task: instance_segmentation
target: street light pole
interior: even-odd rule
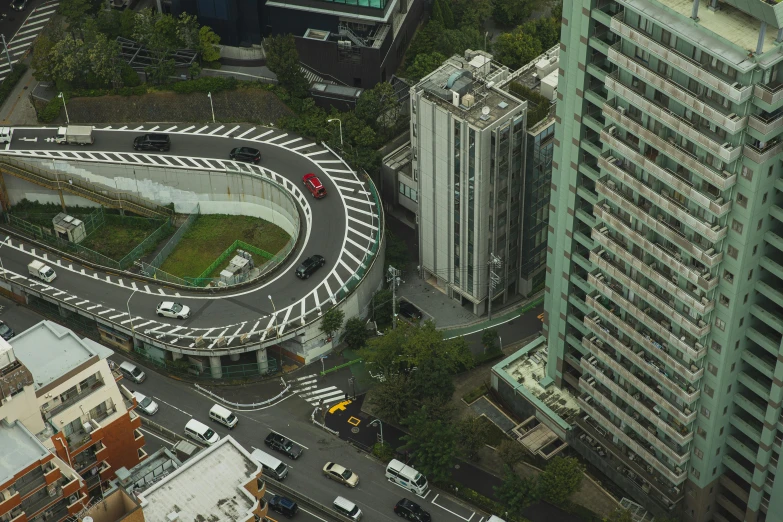
[[[58,93],[58,98],[62,99],[63,103],[63,107],[65,111],[66,119],[67,124],[69,124],[69,118],[67,110],[66,101],[63,92]]]
[[[13,67],[12,63],[11,62],[10,53],[9,53],[7,44],[5,39],[4,34],[0,34],[0,38],[2,38],[3,47],[8,61],[9,67],[9,71],[12,71]]]
[[[342,148],[343,145],[343,137],[341,127],[341,120],[338,118],[334,118],[332,119],[328,119],[327,122],[332,122],[337,121],[339,126],[340,142]]]
[[[273,307],[273,311],[274,313],[273,317],[275,330],[275,337],[277,338],[279,337],[278,332],[276,313],[276,308],[271,295],[267,295]]]
[[[126,303],[127,310],[132,332],[134,348],[135,348],[136,340],[135,328],[133,322],[129,305],[130,301],[135,294],[138,290],[134,289],[131,294]]]
[[[384,445],[384,441],[382,425],[382,421],[380,419],[376,419],[369,423],[370,427],[376,423],[378,423],[380,431],[380,442],[382,446]]]
[[[213,125],[215,122],[215,118],[213,102],[211,92],[208,92],[208,97],[210,101]]]
[[[6,281],[8,280],[7,274],[5,270],[3,264],[1,256],[0,258],[0,268],[3,272],[3,276]],[[10,238],[10,236],[8,236],[0,243],[0,247],[4,246],[6,243]]]

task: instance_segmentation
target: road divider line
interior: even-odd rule
[[[310,449],[306,446],[298,442],[294,439],[285,435],[274,430],[269,430],[292,441],[293,442],[294,442],[303,448],[307,450],[309,450]]]
[[[168,440],[147,430],[143,428],[139,428],[141,432],[145,433],[146,435],[150,435],[160,440],[165,442],[173,447],[176,443]]]
[[[166,405],[192,418],[194,416],[183,410],[175,406],[164,401],[156,396],[152,397],[158,402]]]

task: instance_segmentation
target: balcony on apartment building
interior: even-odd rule
[[[681,403],[692,404],[699,395],[688,391],[687,385],[682,384],[669,377],[664,368],[641,350],[635,352],[630,347],[618,342],[609,329],[599,322],[600,318],[585,317],[584,321],[592,331],[599,330],[605,335],[582,336],[582,346],[594,351],[590,353],[631,383],[634,387],[644,392],[645,396],[655,400],[657,405],[665,410],[672,418],[677,431],[686,438],[689,431],[688,427],[696,418],[696,412]],[[675,394],[682,402],[675,399]],[[615,350],[616,354],[611,351],[610,347]],[[687,403],[686,399],[694,399]]]
[[[96,444],[77,454],[72,460],[72,466],[77,472],[81,473],[99,461],[105,453],[106,447],[100,440]]]
[[[78,386],[74,386],[65,391],[42,406],[42,412],[45,418],[49,419],[75,405],[104,386],[105,384],[99,371]]]
[[[648,307],[643,310],[639,308],[624,297],[624,292],[620,284],[615,288],[611,287],[600,274],[596,276],[588,274],[588,282],[614,304],[618,306],[637,321],[643,325],[667,346],[683,352],[693,359],[700,359],[692,354],[699,354],[703,348],[702,344],[695,340],[686,333],[678,337],[672,330],[672,326],[667,317],[658,311]],[[597,306],[602,306],[594,299],[598,296],[588,296],[587,299],[593,298],[589,306],[593,303]],[[619,316],[620,311],[614,312],[616,306],[612,306],[612,315]]]
[[[584,413],[595,419],[596,423],[606,431],[619,439],[636,456],[630,457],[633,461],[638,458],[650,465],[673,486],[678,486],[686,480],[688,474],[678,466],[670,466],[659,459],[656,455],[653,445],[637,435],[627,427],[622,428],[612,420],[612,415],[605,407],[596,401],[588,394],[584,394],[577,397],[577,401]]]
[[[753,94],[763,102],[771,106],[771,110],[776,110],[783,107],[783,82],[777,79],[767,84],[755,84],[754,87]]]
[[[581,377],[586,378],[592,377],[605,388],[609,389],[611,393],[628,406],[625,410],[625,414],[630,414],[634,420],[653,433],[659,430],[674,442],[668,448],[679,454],[683,454],[683,449],[693,438],[693,431],[684,425],[677,423],[675,419],[671,419],[674,423],[670,423],[668,418],[663,417],[660,405],[651,399],[657,394],[650,396],[633,386],[631,381],[626,383],[622,386],[615,381],[615,365],[602,363],[606,359],[598,358],[594,361],[591,356],[584,356],[580,359]],[[616,374],[624,378],[627,370],[622,368]],[[680,426],[675,427],[675,423]]]
[[[772,112],[762,111],[757,114],[750,115],[748,126],[759,132],[762,136],[762,138],[768,141],[778,136],[783,128],[783,110],[778,109],[778,110]]]
[[[640,138],[655,149],[656,153],[663,152],[669,158],[674,160],[681,166],[696,174],[720,190],[726,190],[732,187],[736,182],[737,178],[736,174],[732,174],[726,170],[717,170],[710,166],[705,160],[698,157],[694,152],[683,147],[678,144],[675,136],[670,134],[666,139],[658,135],[644,126],[640,119],[631,116],[630,112],[615,108],[608,103],[603,106],[603,115],[610,120],[607,124],[613,121],[631,133],[635,137]]]
[[[626,175],[638,178],[634,173],[636,168],[644,170],[669,187],[718,217],[722,217],[730,211],[732,205],[731,201],[725,201],[718,190],[706,182],[702,182],[702,188],[706,186],[706,190],[698,189],[691,180],[692,176],[688,170],[681,166],[675,171],[661,165],[664,161],[665,156],[654,153],[644,155],[639,152],[639,140],[626,140],[617,134],[612,135],[605,131],[601,132],[601,140],[608,145],[614,152],[603,153],[605,160],[598,165],[619,176]],[[622,160],[619,164],[618,159]]]
[[[669,249],[660,242],[650,241],[645,238],[635,244],[639,246],[632,248],[628,243],[628,232],[624,224],[615,232],[610,232],[607,227],[601,225],[592,228],[589,235],[593,240],[614,254],[621,257],[631,264],[637,264],[629,256],[639,261],[639,256],[631,254],[634,249],[641,248],[647,258],[653,258],[648,264],[642,260],[642,264],[647,264],[655,271],[673,279],[674,275],[684,277],[690,284],[697,285],[706,291],[715,288],[718,283],[718,278],[713,276],[702,264],[692,265],[684,263],[680,254]],[[671,269],[671,275],[652,266],[652,260]],[[605,233],[600,231],[606,229]]]
[[[611,19],[610,29],[623,38],[648,51],[660,59],[673,66],[712,89],[738,103],[746,102],[753,94],[753,87],[749,85],[742,85],[733,77],[712,66],[709,62],[704,64],[688,57],[674,47],[654,39],[651,35],[625,23],[625,10],[621,10]]]
[[[637,456],[623,447],[622,443],[617,443],[606,435],[606,431],[602,428],[590,417],[581,416],[575,421],[582,433],[575,437],[574,444],[584,456],[598,464],[606,460],[607,475],[629,493],[635,492],[645,499],[651,499],[664,509],[671,509],[683,499],[682,488],[671,486],[665,478],[650,465],[640,461]],[[632,460],[626,452],[633,456]]]
[[[688,209],[671,198],[658,194],[647,186],[647,192],[651,193],[652,199],[638,197],[646,203],[639,205],[634,199],[633,195],[619,189],[615,181],[605,178],[596,183],[596,192],[612,200],[616,204],[642,221],[662,235],[672,238],[672,242],[680,242],[684,239],[694,242],[683,229],[683,225],[705,239],[712,249],[713,244],[728,236],[728,227],[717,223],[711,223],[690,213]],[[666,230],[660,229],[653,214],[657,214],[657,222],[662,222],[677,235],[673,236]],[[641,192],[646,186],[630,177],[629,182]],[[676,226],[670,223],[671,218],[680,225]],[[662,211],[666,211],[669,215],[665,215]]]
[[[717,265],[723,258],[723,252],[717,251],[712,247],[701,244],[699,234],[686,235],[680,227],[668,222],[663,214],[658,213],[658,219],[650,214],[651,205],[640,206],[617,191],[610,189],[605,185],[599,183],[596,187],[600,195],[621,208],[623,212],[618,212],[606,203],[593,205],[593,215],[615,229],[622,227],[631,241],[640,245],[644,240],[646,232],[651,231],[668,242],[681,248],[682,251],[709,269]],[[630,215],[647,225],[645,233],[638,232],[630,220]],[[671,251],[671,256],[680,262],[682,258],[679,252]]]
[[[779,155],[783,150],[783,140],[778,137],[766,142],[756,141],[752,143],[745,143],[743,153],[745,157],[758,164],[762,164]]]
[[[686,392],[687,386],[696,383],[703,375],[704,370],[694,363],[700,359],[690,357],[692,352],[687,353],[688,359],[683,358],[679,351],[675,349],[670,349],[668,344],[638,322],[631,322],[624,320],[620,315],[620,311],[609,301],[599,297],[587,296],[584,302],[613,325],[618,330],[617,335],[612,334],[612,343],[617,343],[627,351],[633,354],[638,353],[631,350],[630,345],[632,341],[644,349],[670,369],[683,380],[675,379]],[[585,323],[588,328],[595,330],[598,335],[611,334],[611,329],[606,324],[604,328],[597,329],[598,321],[595,329],[591,324]],[[585,315],[585,320],[594,321],[591,317]],[[691,397],[689,392],[681,397]]]
[[[742,154],[742,147],[732,145],[727,140],[725,132],[717,128],[711,130],[709,121],[695,113],[689,119],[671,110],[668,106],[668,98],[661,94],[659,99],[652,99],[647,96],[642,82],[638,82],[635,86],[622,81],[618,72],[615,71],[604,77],[605,87],[619,98],[628,102],[629,107],[635,107],[650,115],[674,131],[687,137],[725,162],[730,163],[737,160]],[[616,99],[608,103],[623,112]]]
[[[622,42],[618,42],[608,48],[608,58],[613,63],[684,106],[694,111],[733,134],[740,132],[747,126],[748,116],[742,117],[734,113],[730,109],[707,97],[693,92],[674,81],[661,75],[649,68],[649,63],[641,59],[628,56],[622,52]]]
[[[651,254],[635,249],[643,258],[638,257],[615,239],[608,235],[600,234],[594,227],[590,232],[590,236],[597,245],[593,252],[600,257],[611,254],[623,266],[627,265],[633,268],[687,305],[703,314],[713,309],[714,305],[713,301],[706,296],[703,291],[696,293],[698,287],[692,281],[686,281],[686,288],[679,287],[680,275],[675,271],[676,267],[668,264],[663,260],[657,259]]]
[[[650,285],[645,288],[612,265],[604,261],[604,274],[599,272],[589,275],[600,282],[605,277],[605,282],[615,293],[621,295],[627,302],[632,294],[634,302],[629,304],[639,311],[654,308],[659,314],[663,314],[667,318],[666,322],[669,328],[673,323],[679,327],[681,331],[687,332],[696,338],[702,338],[708,334],[711,326],[701,319],[695,319],[677,310],[673,298],[660,296],[655,290],[655,285]]]
[[[68,480],[64,477],[59,479],[52,484],[35,492],[34,494],[22,499],[21,507],[27,516],[28,520],[32,520],[36,515],[41,513],[48,507],[62,499],[63,493],[63,487],[67,484]]]
[[[679,277],[675,274],[664,274],[657,270],[657,260],[652,260],[650,264],[646,264],[626,251],[622,250],[625,255],[612,256],[613,252],[606,250],[602,247],[598,247],[589,253],[589,260],[608,274],[613,275],[618,272],[617,277],[624,284],[627,279],[634,288],[641,287],[642,291],[637,293],[647,300],[645,296],[649,295],[651,299],[655,296],[659,299],[665,299],[669,307],[672,307],[672,303],[675,298],[701,315],[708,313],[714,309],[714,301],[704,296],[699,296],[687,289],[679,287],[677,283]],[[639,273],[636,278],[632,278],[626,274],[628,267],[636,269]],[[660,292],[656,289],[655,285],[661,288]],[[625,256],[630,256],[630,263]]]
[[[83,450],[96,443],[102,439],[101,428],[100,424],[95,419],[91,419],[80,425],[79,429],[74,431],[66,437],[69,451],[73,454]]]
[[[612,398],[612,391],[592,376],[587,376],[583,374],[579,381],[580,390],[589,394],[599,404],[624,426],[631,429],[626,433],[632,434],[648,444],[648,448],[664,466],[669,466],[671,461],[678,466],[682,467],[688,462],[690,457],[689,452],[673,442],[666,440],[666,436],[659,435],[656,426],[636,412],[630,414],[628,410],[634,411],[630,406],[619,398]],[[603,372],[610,371],[602,369]],[[594,373],[599,373],[596,369]],[[660,453],[661,457],[656,456]]]

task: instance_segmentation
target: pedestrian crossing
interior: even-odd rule
[[[7,44],[7,49],[12,65],[20,62],[28,51],[33,43],[52,17],[56,14],[59,0],[49,0],[33,10],[27,17],[22,25]],[[0,82],[6,78],[10,72],[10,67],[8,61],[8,57],[5,52],[0,52]]]
[[[331,386],[319,387],[318,382],[319,381],[318,374],[313,374],[297,378],[290,381],[292,388],[292,393],[297,394],[313,406],[318,406],[322,404],[327,408],[336,403],[346,398],[346,392],[335,386]]]

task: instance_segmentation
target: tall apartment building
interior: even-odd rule
[[[412,173],[418,189],[419,256],[421,277],[432,281],[450,296],[479,315],[486,310],[490,288],[490,269],[494,272],[492,296],[503,300],[518,292],[521,237],[520,219],[526,130],[526,103],[499,88],[498,84],[508,78],[510,70],[491,61],[491,55],[482,52],[466,51],[464,57],[454,56],[410,89]]]
[[[0,459],[0,519],[4,522],[38,522],[44,520],[60,521],[79,512],[88,501],[86,485],[77,473],[69,466],[50,452],[33,433],[17,420],[0,419],[0,451],[3,455]],[[10,356],[4,349],[0,355],[5,360]],[[16,371],[25,371],[15,363]]]
[[[783,479],[775,480],[781,469],[783,374],[781,343],[783,331],[783,203],[780,154],[783,149],[783,84],[780,47],[783,31],[783,6],[755,0],[710,1],[658,0],[569,0],[564,3],[549,235],[544,329],[547,355],[545,368],[521,384],[527,391],[518,395],[511,385],[520,387],[523,369],[510,359],[493,368],[493,384],[505,389],[510,401],[524,397],[537,408],[536,416],[556,429],[593,464],[652,513],[682,516],[683,521],[783,521]],[[536,388],[576,393],[580,413],[565,422]]]
[[[88,339],[83,339],[64,327],[48,321],[43,321],[12,339],[13,347],[4,341],[0,345],[0,352],[5,355],[0,358],[0,418],[12,422],[17,420],[38,437],[49,450],[81,476],[90,495],[100,495],[100,485],[113,477],[119,467],[132,467],[147,456],[143,449],[144,437],[140,430],[141,420],[134,410],[135,402],[130,391],[125,386],[116,384],[123,377],[111,369],[107,358],[112,351]],[[18,376],[15,380],[4,385],[6,376]]]

